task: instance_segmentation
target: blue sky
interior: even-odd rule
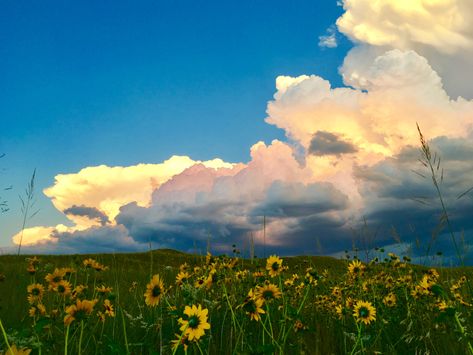
[[[12,2],[3,5],[0,17],[0,152],[7,155],[0,160],[0,187],[14,186],[0,195],[9,201],[10,211],[1,215],[0,246],[4,252],[14,250],[12,238],[22,226],[19,199],[35,167],[37,171],[36,188],[38,215],[28,222],[24,237],[25,252],[100,252],[146,250],[151,240],[154,246],[191,250],[195,243],[202,247],[210,234],[215,252],[228,251],[230,244],[248,245],[248,237],[254,236],[257,249],[262,247],[262,219],[266,218],[268,251],[285,255],[321,252],[333,255],[351,247],[365,219],[378,234],[372,243],[420,257],[422,250],[411,251],[420,238],[423,245],[429,244],[438,224],[439,205],[428,178],[418,181],[419,159],[417,123],[442,160],[445,170],[444,197],[450,209],[455,232],[473,236],[473,227],[468,217],[473,213],[470,193],[460,200],[456,197],[473,186],[470,176],[473,171],[473,103],[471,90],[473,57],[473,25],[466,15],[473,12],[470,2],[440,0],[428,6],[420,0],[409,2],[382,0],[383,7],[372,2],[343,0],[339,1],[188,1],[44,3]],[[431,250],[443,249],[447,258],[455,259],[447,231],[441,229]],[[399,231],[402,243],[393,240],[392,227]],[[462,21],[449,21],[451,13]],[[321,46],[321,36],[331,39]]]
[[[36,167],[38,171],[37,189],[50,185],[57,173],[73,172],[85,166],[104,164],[121,165],[160,161],[173,154],[185,154],[197,159],[210,159],[218,155],[227,161],[244,161],[248,159],[247,147],[260,139],[270,140],[282,136],[282,132],[264,123],[265,103],[273,94],[275,77],[280,74],[297,75],[308,71],[315,72],[339,82],[337,71],[346,48],[334,51],[317,47],[318,38],[342,11],[334,3],[315,4],[309,1],[268,7],[265,2],[153,2],[136,5],[112,2],[81,2],[78,7],[51,2],[46,4],[12,3],[2,11],[0,28],[1,42],[0,71],[2,79],[0,89],[2,104],[0,108],[3,130],[0,145],[7,155],[2,162],[6,170],[2,177],[5,185],[14,185],[17,194]],[[38,198],[44,219],[53,212],[45,199]],[[15,193],[6,194],[12,209],[10,215],[17,214]],[[1,235],[2,245],[10,235]],[[6,233],[11,232],[16,226],[7,226]]]
[[[2,126],[0,149],[6,156],[1,162],[4,170],[0,178],[5,186],[13,185],[14,190],[3,194],[10,202],[11,211],[0,218],[2,229],[0,245],[8,244],[19,223],[17,195],[22,192],[33,170],[37,169],[38,203],[41,221],[56,222],[65,220],[40,193],[40,189],[53,184],[55,174],[74,172],[86,166],[101,165],[130,165],[142,162],[159,162],[174,154],[180,154],[203,160],[219,157],[227,161],[245,161],[249,160],[248,147],[260,140],[268,141],[285,136],[283,132],[264,122],[266,103],[273,96],[275,76],[316,73],[330,80],[335,85],[342,85],[337,69],[351,44],[342,39],[337,49],[319,48],[318,39],[343,11],[334,1],[279,1],[269,4],[264,1],[145,1],[137,3],[110,1],[88,1],[70,4],[49,1],[38,3],[17,1],[4,4],[0,16],[0,115]]]

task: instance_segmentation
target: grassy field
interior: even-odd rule
[[[270,258],[252,261],[223,256],[217,257],[190,255],[171,250],[157,250],[149,253],[58,256],[40,256],[36,258],[24,256],[0,256],[0,319],[3,330],[0,339],[1,354],[17,353],[21,349],[32,354],[262,354],[425,354],[472,354],[472,294],[470,290],[471,268],[422,268],[391,254],[386,260],[361,263],[357,260],[339,260],[328,257],[310,257]]]

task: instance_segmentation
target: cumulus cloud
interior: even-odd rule
[[[421,55],[427,58],[436,71],[441,73],[449,95],[453,97],[462,96],[468,98],[473,98],[469,84],[473,79],[473,74],[470,69],[473,64],[473,3],[469,0],[411,0],[407,1],[389,0],[372,1],[368,0],[344,0],[343,5],[345,12],[337,21],[338,30],[346,35],[358,44],[378,50],[378,54],[394,48],[404,50],[414,50]]]
[[[356,41],[377,46],[389,45],[394,48],[405,49],[410,49],[416,44],[422,44],[434,47],[440,51],[451,53],[473,48],[473,4],[468,0],[410,0],[406,1],[392,0],[344,0],[343,5],[345,12],[337,21],[338,29]]]

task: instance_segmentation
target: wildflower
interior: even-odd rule
[[[296,320],[293,327],[295,332],[298,332],[299,331],[308,329],[307,326],[304,325],[300,320]]]
[[[182,286],[190,277],[190,275],[189,273],[185,271],[182,271],[178,273],[176,277],[176,283],[178,286]]]
[[[189,341],[198,340],[205,334],[205,329],[210,329],[210,325],[207,321],[208,309],[202,309],[202,306],[199,304],[197,308],[195,305],[185,307],[184,314],[187,319],[179,318],[178,322],[181,324],[180,330],[188,337]]]
[[[147,284],[147,289],[144,295],[145,297],[145,302],[148,306],[152,306],[152,307],[156,306],[159,302],[161,298],[164,293],[164,284],[162,280],[158,274],[157,274],[152,277],[151,281]]]
[[[8,355],[28,355],[30,354],[32,350],[31,349],[23,348],[18,349],[15,344],[10,347],[12,349],[10,350],[9,348],[5,354]]]
[[[28,311],[30,317],[35,317],[37,314],[44,315],[46,314],[46,310],[45,306],[41,303],[36,304],[38,305],[32,305],[34,306],[30,307],[29,312]]]
[[[200,288],[205,285],[205,279],[206,281],[205,277],[199,277],[194,284],[195,288]]]
[[[92,268],[95,263],[96,265],[97,261],[91,258],[87,258],[89,259],[85,259],[83,262],[84,267],[88,268]]]
[[[72,290],[71,297],[74,298],[75,298],[83,293],[84,290],[87,289],[87,286],[82,285],[78,285]]]
[[[245,311],[247,315],[249,315],[251,320],[259,321],[262,319],[261,318],[260,314],[264,314],[265,312],[262,308],[264,301],[262,298],[256,298],[252,289],[249,290],[247,298],[244,301],[242,305],[238,306],[241,308]]]
[[[188,271],[189,270],[189,266],[185,261],[185,263],[180,265],[179,268],[180,272]]]
[[[107,287],[104,285],[100,286],[102,287],[96,287],[96,291],[102,295],[104,295],[111,292],[112,290],[112,288],[111,287]]]
[[[88,317],[92,312],[94,307],[98,300],[77,300],[76,304],[67,307],[66,310],[67,315],[64,318],[64,325],[68,326],[75,320],[82,321]]]
[[[103,304],[104,309],[104,313],[110,317],[115,317],[115,313],[114,308],[110,301],[111,300],[105,299],[104,303]]]
[[[370,302],[364,301],[357,301],[357,303],[355,304],[353,313],[354,317],[357,322],[362,322],[368,326],[371,322],[376,320],[376,310],[372,305]]]
[[[76,270],[72,268],[68,267],[64,268],[61,268],[60,271],[63,272],[66,277],[69,277],[71,274],[76,272]]]
[[[269,300],[280,298],[282,294],[278,287],[275,285],[270,283],[263,286],[257,286],[256,288],[255,295],[256,297],[264,300],[265,301],[271,301]]]
[[[345,307],[342,307],[344,306],[340,304],[335,306],[335,311],[337,315],[340,320],[347,314],[347,311]]]
[[[42,284],[37,283],[33,284],[32,284],[27,287],[28,296],[28,300],[30,304],[34,303],[35,301],[39,301],[42,299],[44,292],[44,287]]]
[[[36,269],[34,265],[33,264],[29,264],[27,268],[27,271],[30,275],[34,275],[36,273]]]
[[[71,292],[71,286],[70,282],[65,280],[61,280],[53,290],[63,296],[69,295]]]
[[[340,298],[342,296],[342,292],[340,288],[336,286],[332,288],[332,295],[338,298]]]
[[[281,273],[281,269],[283,260],[279,258],[279,257],[275,255],[272,255],[267,259],[266,264],[266,269],[271,277],[273,277],[277,276]]]
[[[49,283],[49,289],[54,289],[63,278],[65,276],[64,272],[57,268],[52,272],[54,273],[49,273],[45,276],[45,280]]]
[[[395,306],[397,301],[396,295],[393,293],[389,293],[385,298],[384,296],[383,302],[386,306],[391,307]]]
[[[349,273],[354,276],[358,276],[362,275],[363,271],[364,271],[365,267],[359,260],[354,260],[349,264],[348,269]]]

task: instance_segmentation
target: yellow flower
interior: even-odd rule
[[[96,265],[97,261],[91,258],[89,258],[83,261],[83,263],[84,267],[88,268],[92,268],[95,263]]]
[[[256,298],[252,289],[249,290],[247,298],[244,301],[242,305],[241,305],[237,307],[241,308],[249,315],[251,320],[260,321],[261,319],[260,313],[261,314],[265,314],[265,312],[262,308],[264,301],[262,298]]]
[[[76,272],[76,270],[72,268],[68,267],[64,267],[66,268],[61,268],[60,271],[63,272],[66,277],[70,276],[71,274]]]
[[[266,264],[266,269],[271,277],[273,277],[277,276],[281,273],[281,269],[283,260],[279,258],[279,257],[275,255],[272,255],[267,259]]]
[[[104,313],[110,317],[115,317],[115,314],[113,305],[112,305],[110,300],[106,299],[105,300],[103,304],[104,309]]]
[[[278,287],[276,285],[269,283],[270,284],[266,284],[263,286],[257,286],[256,288],[255,295],[256,297],[264,300],[265,301],[271,301],[269,300],[280,298],[282,294]]]
[[[188,337],[189,341],[198,340],[205,334],[205,329],[210,329],[210,325],[207,321],[208,313],[208,309],[202,309],[200,303],[197,308],[195,305],[185,307],[184,314],[187,319],[179,318],[178,322],[181,324],[180,330]]]
[[[53,273],[50,273],[45,276],[45,280],[49,283],[49,287],[50,289],[54,289],[61,280],[63,280],[63,278],[65,275],[65,273],[61,270],[57,268],[56,268]]]
[[[362,322],[367,325],[376,320],[376,310],[372,305],[370,302],[360,300],[355,304],[353,313],[354,317],[357,322]]]
[[[348,269],[349,273],[354,276],[358,276],[362,275],[363,271],[364,271],[365,267],[359,260],[354,260],[349,264]]]
[[[74,320],[81,321],[87,318],[92,312],[94,307],[98,300],[77,300],[76,304],[67,307],[66,310],[67,315],[64,318],[64,325],[69,326]]]
[[[27,268],[27,271],[30,275],[34,275],[36,273],[36,269],[34,265],[33,264],[29,264]]]
[[[384,296],[383,302],[386,306],[391,307],[395,306],[397,301],[397,298],[395,294],[393,293],[389,293],[385,298]]]
[[[102,287],[96,287],[96,291],[101,294],[104,295],[111,292],[112,290],[112,288],[111,287],[107,287],[104,285],[100,286]]]
[[[190,277],[189,273],[185,271],[180,271],[176,277],[176,284],[179,286],[183,285]]]
[[[61,280],[53,290],[63,296],[69,295],[71,292],[71,286],[70,282],[65,280]]]
[[[30,349],[23,348],[19,349],[15,346],[17,345],[13,345],[6,351],[5,355],[28,355],[30,354],[32,350]]]
[[[30,304],[34,303],[35,301],[39,301],[42,299],[44,292],[44,287],[42,284],[37,283],[33,284],[32,284],[27,287],[28,296],[28,300]]]
[[[81,294],[86,288],[87,290],[87,286],[81,285],[77,285],[72,291],[71,297],[74,298],[75,298]]]
[[[144,295],[145,297],[145,302],[148,306],[152,306],[152,307],[156,306],[159,302],[165,291],[164,288],[164,284],[162,280],[158,274],[157,274],[152,277],[152,278],[150,282],[148,283],[146,287],[147,289]]]
[[[41,315],[45,315],[46,313],[46,309],[44,305],[40,303],[36,304],[38,305],[33,305],[29,310],[29,316],[31,317],[35,317],[38,313]]]

